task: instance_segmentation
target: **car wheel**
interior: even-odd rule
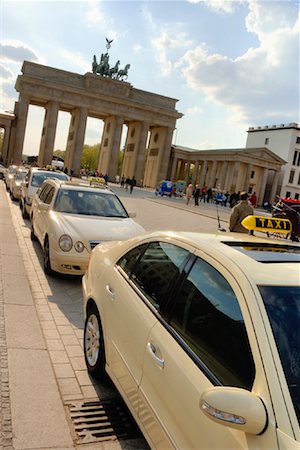
[[[25,203],[23,201],[22,204],[22,209],[21,207],[22,212],[22,216],[24,219],[28,219],[29,217],[28,213],[27,212],[25,207]]]
[[[50,275],[50,276],[54,274],[54,272],[51,268],[50,256],[50,252],[49,241],[47,237],[45,238],[44,247],[44,258],[43,262],[44,266],[44,271],[46,275]]]
[[[31,222],[31,229],[30,236],[32,241],[36,241],[37,240],[36,236],[34,232],[34,228],[32,220]],[[32,217],[31,220],[33,219]]]
[[[84,331],[84,354],[87,367],[89,372],[93,377],[98,378],[105,379],[105,351],[102,327],[100,318],[99,313],[95,305],[94,307],[89,308],[87,314]]]

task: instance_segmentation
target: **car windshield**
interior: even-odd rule
[[[32,178],[31,185],[34,187],[40,187],[44,181],[45,179],[54,178],[60,179],[63,180],[67,180],[69,179],[67,175],[63,173],[48,171],[50,172],[40,172],[34,173]]]
[[[265,305],[280,357],[290,393],[298,419],[300,423],[300,286],[259,286],[260,291]]]
[[[23,172],[18,172],[16,175],[16,180],[24,180],[25,176],[26,178],[27,172],[25,171]]]
[[[127,218],[128,215],[120,200],[113,194],[104,194],[102,191],[74,190],[61,189],[58,193],[55,202],[54,209],[58,212],[70,213],[84,215],[89,215],[105,217],[112,217]]]
[[[15,174],[17,170],[17,167],[10,166],[8,169],[8,173],[11,174]]]

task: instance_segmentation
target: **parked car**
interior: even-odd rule
[[[7,169],[4,175],[4,180],[6,185],[6,189],[9,190],[10,181],[14,176],[16,173],[18,166],[16,165],[10,165]]]
[[[130,217],[120,200],[114,193],[105,187],[94,187],[84,182],[69,182],[51,179],[44,182],[40,190],[34,197],[31,210],[31,218],[32,226],[31,235],[32,239],[37,237],[43,249],[44,255],[44,268],[46,273],[51,275],[55,272],[74,275],[82,275],[86,270],[92,249],[98,244],[113,240],[123,240],[141,233],[145,230]]]
[[[19,200],[21,196],[21,185],[25,178],[28,172],[28,168],[22,167],[20,166],[17,170],[14,176],[10,181],[9,187],[10,195],[11,199],[13,200],[17,199]]]
[[[55,178],[63,180],[67,180],[70,178],[64,173],[59,171],[47,170],[35,167],[29,168],[29,170],[21,186],[20,206],[22,213],[23,218],[29,218],[29,215],[33,196],[37,191],[39,187],[43,184],[44,180],[51,178]]]
[[[297,450],[300,444],[300,289],[299,282],[300,244],[234,233],[221,233],[216,235],[182,232],[154,232],[125,241],[98,246],[93,250],[87,272],[83,278],[83,298],[85,318],[84,353],[88,370],[92,376],[102,377],[107,373],[121,394],[144,434],[152,449],[274,449]]]

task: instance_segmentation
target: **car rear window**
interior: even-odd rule
[[[69,179],[67,175],[62,173],[50,172],[49,170],[49,173],[44,173],[46,172],[41,173],[37,173],[33,174],[31,184],[34,187],[40,187],[43,183],[45,179],[54,178],[55,178],[63,180],[67,180]]]

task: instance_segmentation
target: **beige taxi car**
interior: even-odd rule
[[[278,240],[235,233],[206,234],[182,232],[154,232],[125,241],[98,246],[93,250],[87,271],[83,279],[83,299],[85,316],[84,353],[88,370],[91,375],[104,379],[107,373],[130,409],[152,449],[237,449],[300,450],[300,244],[284,240]]]
[[[44,267],[45,273],[51,275],[56,272],[73,275],[81,275],[85,272],[92,249],[98,244],[113,240],[124,240],[144,232],[144,229],[131,218],[135,213],[129,214],[119,199],[111,190],[99,186],[95,187],[86,182],[61,180],[57,179],[47,179],[33,198],[30,214],[31,224],[31,239],[38,239],[42,247],[44,255]]]

